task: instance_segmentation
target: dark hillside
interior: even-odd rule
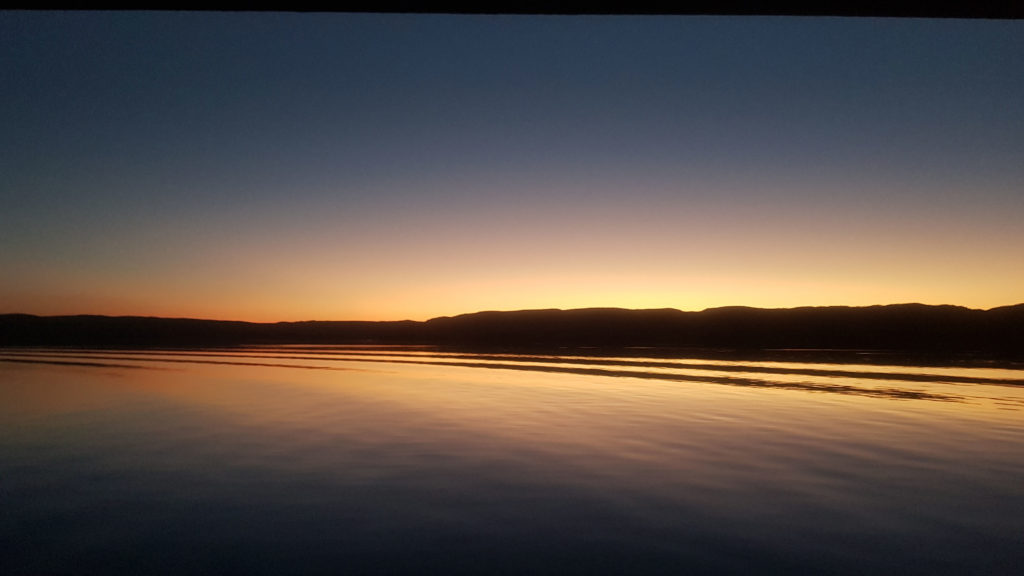
[[[1024,304],[983,311],[953,306],[899,305],[860,307],[805,307],[789,309],[764,309],[741,307],[714,308],[699,312],[684,312],[673,309],[635,310],[604,308],[474,313],[415,322],[320,321],[267,323],[140,317],[71,316],[42,317],[20,314],[0,315],[0,346],[195,346],[261,344],[431,344],[465,346],[506,346],[531,347],[582,346],[614,347],[637,346],[692,347],[744,349],[863,349],[923,352],[972,352],[1024,357]]]

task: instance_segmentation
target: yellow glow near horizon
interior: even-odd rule
[[[231,286],[227,293],[215,289],[174,292],[152,300],[126,298],[112,290],[81,294],[73,300],[56,298],[44,293],[22,299],[23,307],[15,311],[46,315],[79,314],[131,315],[202,318],[264,322],[312,320],[419,320],[486,310],[607,307],[630,308],[672,308],[694,311],[712,307],[738,305],[768,308],[838,305],[860,306],[912,302],[931,304],[951,304],[983,309],[1019,303],[1021,299],[1005,284],[994,284],[990,290],[980,291],[976,282],[966,282],[959,286],[947,282],[930,292],[912,283],[895,284],[884,279],[863,278],[858,284],[841,278],[833,283],[816,279],[782,275],[773,277],[712,276],[647,279],[615,276],[611,274],[564,278],[525,275],[488,278],[468,277],[424,280],[416,286],[387,284],[376,290],[371,286],[337,297],[332,290],[281,286],[276,298],[258,290],[245,291],[243,286]],[[1024,277],[1017,277],[1017,285],[1024,285]]]
[[[272,322],[310,320],[419,320],[487,310],[600,307],[701,309],[735,305],[769,308],[838,305],[858,306],[914,302],[957,305],[982,309],[1015,304],[1024,300],[1024,270],[1017,247],[1024,244],[1024,230],[1008,211],[938,209],[923,216],[910,207],[891,206],[891,214],[850,201],[779,207],[767,200],[742,204],[689,203],[667,195],[628,206],[621,196],[593,205],[470,203],[437,213],[408,209],[382,213],[379,219],[337,227],[329,218],[258,225],[228,225],[206,236],[175,236],[158,259],[140,247],[125,263],[100,250],[69,263],[32,262],[21,268],[17,282],[0,285],[0,313],[136,315]]]

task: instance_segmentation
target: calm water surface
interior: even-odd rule
[[[1019,574],[1024,562],[1024,370],[1018,365],[923,366],[907,364],[715,359],[634,352],[622,356],[477,354],[419,348],[277,347],[178,351],[0,349],[0,574],[791,574]]]

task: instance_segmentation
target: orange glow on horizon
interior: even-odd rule
[[[567,207],[513,202],[525,192],[501,191],[507,199],[493,206],[472,203],[435,215],[420,207],[380,215],[381,219],[337,227],[327,218],[308,217],[301,234],[282,224],[292,234],[268,235],[259,228],[231,228],[233,234],[174,238],[163,258],[149,261],[141,250],[133,267],[99,254],[64,265],[29,261],[16,282],[0,286],[1,313],[49,315],[89,314],[202,318],[259,322],[318,320],[421,320],[481,311],[589,307],[702,309],[737,305],[765,308],[838,305],[859,306],[900,303],[949,304],[981,309],[1020,303],[1024,273],[1015,246],[1024,245],[1024,231],[1008,211],[968,213],[939,210],[918,221],[907,220],[913,208],[894,206],[892,215],[859,205],[779,207],[766,200],[744,204],[687,204],[668,193],[632,206],[606,189],[607,203],[574,207],[566,218]]]

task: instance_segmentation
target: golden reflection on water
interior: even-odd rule
[[[595,374],[538,372],[568,366],[559,362],[501,362],[485,359],[466,366],[441,363],[435,356],[422,363],[383,362],[359,348],[339,363],[336,356],[310,357],[285,350],[156,352],[144,351],[34,351],[0,354],[0,358],[33,361],[115,363],[109,366],[36,365],[0,362],[6,378],[4,412],[40,415],[99,407],[151,395],[221,413],[226,417],[330,429],[351,421],[354,408],[337,422],[329,410],[309,408],[311,404],[359,407],[358,418],[379,422],[397,418],[431,421],[444,430],[457,429],[469,437],[493,436],[540,446],[567,442],[615,453],[634,453],[645,441],[662,442],[669,433],[720,444],[729,440],[716,433],[716,425],[725,424],[732,436],[768,429],[798,437],[811,429],[818,438],[876,437],[888,433],[914,438],[920,430],[970,436],[978,422],[989,428],[1001,421],[1016,421],[1024,404],[1024,389],[1017,386],[867,379],[850,376],[813,377],[779,372],[778,368],[807,366],[791,363],[772,363],[773,373],[763,374],[754,363],[744,363],[714,379],[706,370],[654,366],[640,370],[629,367],[609,373],[607,363],[597,366]],[[992,378],[992,370],[942,368],[942,376]],[[905,397],[885,398],[886,391],[917,392],[955,403]],[[854,375],[861,366],[827,365]],[[409,359],[394,352],[380,352],[392,360]],[[913,374],[925,374],[936,368],[918,367]],[[1019,371],[1005,370],[999,374],[1020,377]],[[822,394],[808,392],[851,391],[858,393]],[[686,381],[652,379],[652,375]],[[413,350],[415,359],[427,353]],[[76,383],[87,376],[88,386]],[[879,390],[878,397],[862,394]]]
[[[761,568],[778,558],[823,571],[857,573],[865,550],[885,550],[871,561],[906,566],[976,566],[973,552],[940,545],[953,535],[990,545],[989,565],[1010,562],[1022,525],[1012,506],[1021,504],[1024,387],[1008,384],[937,382],[857,377],[857,366],[840,365],[842,377],[758,370],[757,363],[726,364],[724,373],[652,365],[635,374],[611,364],[569,363],[559,359],[437,357],[420,350],[381,357],[365,349],[312,354],[309,350],[267,349],[234,351],[0,351],[0,467],[15,492],[65,507],[70,542],[109,522],[102,494],[134,498],[148,514],[135,515],[111,536],[110,555],[118,558],[142,521],[164,542],[165,505],[198,511],[181,519],[185,527],[206,521],[208,506],[223,511],[222,539],[261,533],[267,540],[240,541],[252,555],[279,541],[320,543],[323,533],[335,533],[332,545],[349,557],[374,544],[385,552],[363,564],[372,567],[404,553],[417,562],[422,552],[407,552],[407,538],[437,533],[483,552],[511,539],[535,551],[575,541],[572,562],[619,549],[628,563],[652,555],[669,564],[683,557],[735,574],[737,560],[759,554]],[[14,515],[20,522],[53,523],[49,508],[23,496]],[[865,389],[919,390],[925,395],[865,394]],[[186,530],[182,546],[210,545]],[[965,367],[951,374],[971,381],[982,377]],[[560,369],[595,368],[596,372],[549,371],[554,363]],[[707,541],[740,553],[706,548]],[[936,546],[906,546],[922,538]],[[37,490],[57,480],[59,488]]]

